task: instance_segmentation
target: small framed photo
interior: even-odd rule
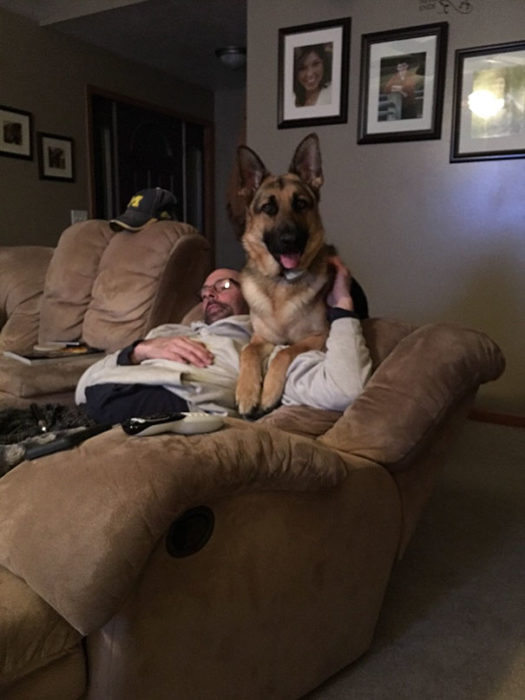
[[[0,155],[25,159],[32,160],[33,156],[32,145],[32,117],[31,113],[5,106],[0,106]]]
[[[324,22],[279,29],[278,79],[278,128],[285,128],[340,123],[346,122],[347,118],[350,37],[351,18],[343,18]]]
[[[448,26],[446,22],[362,35],[358,144],[396,141],[403,141],[441,138],[441,129]]]
[[[74,143],[72,138],[51,134],[41,132],[37,132],[38,147],[39,155],[39,173],[40,179],[47,179],[51,180],[73,182],[74,180],[74,152],[73,154]]]
[[[457,50],[455,57],[454,104],[450,162],[518,158],[525,158],[525,41],[490,46]]]

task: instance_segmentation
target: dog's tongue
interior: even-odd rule
[[[284,269],[295,269],[299,264],[301,255],[298,253],[291,253],[287,254],[280,254],[280,263]]]

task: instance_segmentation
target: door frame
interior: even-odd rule
[[[88,144],[87,154],[88,160],[88,182],[89,212],[90,218],[94,218],[95,206],[94,139],[94,128],[92,116],[91,102],[93,95],[142,108],[198,125],[203,127],[204,155],[204,205],[204,228],[201,232],[208,241],[211,247],[212,260],[215,261],[215,217],[214,204],[215,200],[214,187],[214,123],[185,113],[175,111],[152,103],[116,93],[91,85],[87,85],[85,102]]]

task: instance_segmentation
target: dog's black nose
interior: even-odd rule
[[[281,233],[279,237],[279,241],[283,247],[295,247],[298,237],[296,231],[288,230]]]
[[[308,235],[307,231],[299,227],[288,226],[281,229],[278,233],[278,242],[279,246],[282,251],[302,251],[305,247]]]

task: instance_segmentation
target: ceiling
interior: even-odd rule
[[[245,69],[232,70],[225,67],[215,56],[215,49],[231,45],[246,46],[246,0],[45,0],[0,0],[0,7],[33,20],[41,26],[63,33],[112,52],[122,57],[145,64],[181,79],[212,90],[235,89],[245,87]]]

